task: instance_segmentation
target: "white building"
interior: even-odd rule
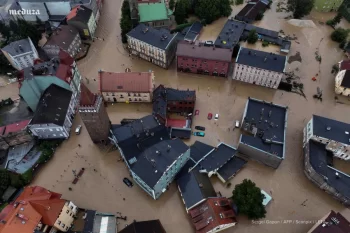
[[[335,93],[341,95],[342,95],[350,97],[350,70],[342,70],[336,75],[335,82]]]
[[[238,53],[235,64],[232,78],[235,80],[241,81],[261,86],[277,89],[284,75],[286,65],[287,61],[287,57],[275,54],[241,47]]]
[[[73,93],[70,91],[54,84],[51,84],[45,91],[40,99],[33,118],[29,124],[28,127],[32,134],[40,139],[65,139],[69,137],[70,131],[72,125],[72,121],[75,113],[75,101]]]
[[[106,102],[152,102],[152,95],[154,88],[154,72],[136,72],[116,73],[101,71],[99,71],[100,91],[103,97]]]
[[[39,58],[38,53],[30,38],[29,37],[26,39],[24,39],[13,42],[1,49],[3,53],[13,67],[18,70],[21,70],[27,67],[33,66],[34,62],[34,60]]]
[[[326,150],[333,152],[334,156],[344,160],[350,160],[350,124],[319,116],[313,115],[312,119],[309,121],[304,129],[304,146],[310,139],[321,143],[326,145]]]

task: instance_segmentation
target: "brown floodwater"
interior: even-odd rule
[[[287,71],[294,70],[304,84],[304,91],[307,98],[298,95],[251,85],[222,78],[179,73],[175,69],[175,62],[167,71],[148,62],[128,56],[120,41],[119,19],[121,0],[105,0],[96,36],[106,39],[103,41],[98,40],[94,42],[87,57],[78,63],[79,69],[93,91],[97,91],[98,81],[96,76],[99,69],[114,72],[123,72],[127,67],[134,71],[155,71],[155,83],[175,88],[192,89],[197,91],[196,109],[200,110],[199,116],[195,116],[193,126],[198,125],[207,127],[205,138],[192,138],[186,143],[190,144],[197,140],[216,145],[220,140],[236,147],[240,133],[238,129],[232,130],[235,120],[241,120],[244,107],[248,96],[289,106],[286,152],[286,158],[277,170],[249,161],[248,165],[231,181],[232,187],[228,189],[215,178],[212,179],[216,190],[229,197],[234,186],[246,178],[252,179],[259,187],[271,194],[273,200],[267,207],[266,223],[254,224],[243,217],[238,218],[239,224],[225,232],[258,233],[294,233],[307,232],[312,224],[283,223],[283,220],[318,220],[332,209],[336,211],[344,210],[342,206],[308,180],[303,174],[302,133],[303,127],[314,113],[349,123],[350,108],[348,99],[343,100],[344,104],[336,104],[334,90],[334,76],[331,72],[332,65],[345,57],[336,44],[329,39],[331,28],[318,22],[333,18],[334,13],[319,13],[313,12],[306,18],[313,20],[318,28],[299,28],[288,24],[285,19],[288,13],[275,13],[277,2],[272,3],[272,9],[266,12],[263,20],[255,24],[276,31],[283,30],[286,35],[296,36],[298,40],[292,41],[291,56],[299,52],[303,63],[295,61],[288,65]],[[63,197],[71,200],[81,207],[96,209],[102,212],[120,212],[128,217],[128,222],[120,220],[118,226],[119,230],[135,219],[139,220],[160,219],[168,233],[189,233],[194,231],[187,217],[179,194],[174,184],[159,200],[154,201],[138,187],[129,188],[122,182],[123,178],[129,176],[124,164],[118,160],[120,156],[117,151],[99,150],[91,141],[84,126],[80,136],[73,135],[57,151],[54,157],[43,169],[34,181],[35,185],[41,185],[52,190],[63,193]],[[137,118],[151,113],[151,104],[114,104],[107,107],[112,122],[117,123],[124,118]],[[205,27],[201,36],[201,40],[214,40],[227,19],[220,19]],[[18,92],[16,84],[1,88],[2,99]],[[87,170],[76,185],[72,185],[73,176],[72,169],[76,170],[83,167]],[[312,98],[318,86],[323,90],[323,103]],[[221,114],[217,122],[207,120],[208,112]],[[316,50],[322,58],[321,65],[315,58]],[[77,115],[74,123],[74,127],[82,122]],[[233,8],[236,14],[244,5]],[[278,47],[270,46],[264,49],[278,50]],[[349,23],[341,22],[343,26],[349,28]],[[310,80],[318,73],[317,81]],[[80,149],[77,144],[83,145]],[[72,191],[67,190],[72,187]],[[301,205],[305,201],[305,206]]]

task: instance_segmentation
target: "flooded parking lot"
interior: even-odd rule
[[[256,184],[272,196],[273,200],[267,208],[266,222],[253,223],[242,217],[238,218],[239,224],[226,232],[254,233],[259,232],[293,233],[306,232],[311,228],[312,223],[288,223],[283,220],[318,220],[330,210],[341,211],[343,207],[308,180],[303,172],[302,137],[303,127],[313,113],[347,122],[350,111],[349,101],[345,100],[344,104],[336,104],[334,90],[334,77],[331,73],[332,66],[344,57],[337,44],[329,39],[331,28],[318,22],[332,18],[334,14],[321,14],[313,12],[309,18],[316,24],[317,28],[300,28],[288,24],[285,19],[287,13],[275,13],[277,1],[272,4],[272,9],[266,12],[263,20],[256,25],[277,31],[283,30],[285,34],[297,37],[292,43],[290,55],[295,55],[298,51],[303,62],[295,61],[288,64],[287,71],[295,71],[304,85],[305,98],[299,95],[246,84],[222,78],[180,73],[176,73],[175,62],[167,71],[145,61],[129,56],[120,41],[119,16],[121,0],[105,0],[96,36],[106,39],[95,41],[87,57],[77,64],[88,87],[97,92],[98,86],[97,72],[101,69],[114,72],[123,72],[127,67],[134,71],[154,70],[156,84],[163,84],[168,87],[197,90],[196,109],[200,110],[200,114],[194,117],[193,127],[197,125],[207,127],[205,138],[193,137],[185,143],[190,144],[197,140],[213,145],[224,142],[233,146],[237,146],[240,133],[238,129],[233,129],[235,120],[241,120],[244,107],[248,97],[269,101],[289,107],[287,135],[286,158],[277,170],[249,161],[245,168],[231,181],[231,188],[224,187],[216,178],[212,179],[216,190],[229,197],[234,186],[245,178],[252,179]],[[129,189],[121,180],[130,176],[117,151],[108,151],[112,148],[98,149],[91,141],[84,126],[81,135],[72,135],[57,151],[53,159],[44,167],[33,183],[64,194],[63,197],[71,200],[81,207],[96,209],[103,212],[120,212],[129,218],[127,222],[120,220],[119,229],[134,220],[160,219],[168,233],[182,232],[186,233],[195,232],[187,218],[182,201],[175,185],[156,201],[152,199],[136,185]],[[107,109],[112,123],[118,124],[122,118],[138,118],[151,113],[151,104],[110,104]],[[200,40],[214,40],[227,19],[221,19],[205,27]],[[2,99],[12,95],[18,91],[16,84],[1,88]],[[79,170],[83,167],[87,170],[76,185],[71,184],[74,176],[72,170]],[[323,103],[312,98],[318,87],[323,90]],[[207,113],[219,114],[219,121],[207,120]],[[73,128],[82,123],[79,116],[76,116]],[[322,63],[315,60],[315,51],[321,55]],[[265,49],[279,50],[272,45]],[[318,74],[316,82],[310,79]],[[238,12],[242,6],[234,9],[234,13]],[[348,23],[342,22],[343,25],[349,27]],[[72,191],[67,190],[72,186]]]

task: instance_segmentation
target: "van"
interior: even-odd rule
[[[75,130],[76,135],[79,135],[81,131],[82,126],[80,125],[79,124]]]
[[[215,114],[215,115],[214,119],[217,120],[218,120],[219,116],[219,114]]]

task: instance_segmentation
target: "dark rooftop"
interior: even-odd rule
[[[284,158],[284,150],[285,130],[287,126],[287,107],[284,107],[270,103],[250,98],[248,100],[243,118],[244,122],[243,121],[242,129],[247,132],[252,132],[256,129],[256,136],[250,135],[241,135],[241,142],[249,145],[256,148],[269,153],[274,154],[279,157]]]
[[[235,175],[238,171],[242,169],[243,167],[247,162],[247,161],[243,159],[236,156],[234,156],[234,157],[221,167],[217,172],[219,176],[225,182],[226,182]]]
[[[339,142],[349,145],[350,143],[350,124],[323,117],[315,115],[313,115],[313,134],[317,136],[325,138]],[[326,130],[329,126],[330,130]]]
[[[346,88],[350,88],[350,70],[346,70],[342,81],[341,84],[341,86]]]
[[[243,22],[235,20],[228,20],[224,26],[218,37],[215,42],[215,46],[222,48],[233,48],[240,40],[240,38],[244,30],[246,24]]]
[[[164,119],[166,119],[167,115],[167,109],[166,94],[165,89],[163,85],[159,85],[153,92],[153,100],[152,98],[153,106],[153,114],[158,115]]]
[[[70,13],[66,16],[67,20],[68,21],[72,20],[82,22],[87,24],[90,18],[93,13],[92,10],[83,5],[79,5],[72,8],[72,9]]]
[[[28,52],[32,51],[31,43],[30,42],[30,38],[25,38],[27,39],[24,39],[12,42],[6,46],[1,49],[7,52],[12,56],[16,56],[20,54],[28,53]]]
[[[192,133],[191,129],[189,128],[171,128],[171,133],[170,133],[171,138],[175,138],[188,139],[191,137]]]
[[[200,173],[198,170],[192,170],[192,171],[183,176],[177,180],[178,187],[184,201],[187,210],[198,204],[202,201],[209,197],[216,197],[217,195],[211,182],[207,174]]]
[[[184,38],[184,40],[189,41],[195,41],[198,36],[200,33],[203,27],[204,26],[200,23],[198,22],[194,22],[196,23],[193,23],[191,27],[188,29]]]
[[[78,32],[73,26],[67,25],[60,25],[58,29],[55,31],[53,33],[45,45],[56,45],[60,47],[65,50],[68,50],[74,40],[78,34]]]
[[[256,2],[249,2],[236,16],[237,20],[248,21],[250,22],[255,21],[255,20],[259,12],[263,12],[266,10],[267,6],[264,2],[260,1]]]
[[[195,166],[195,164],[190,158],[185,164],[180,171],[176,176],[175,178],[176,180],[178,179],[184,175],[188,174],[191,168]],[[197,168],[196,170],[198,170]]]
[[[156,47],[160,49],[165,50],[167,49],[170,43],[176,35],[176,33],[174,34],[170,34],[170,31],[169,31],[165,29],[159,29],[159,30],[143,24],[140,24],[137,26],[128,33],[127,36],[129,36],[139,40]]]
[[[250,32],[248,31],[254,30],[260,35],[267,36],[271,38],[276,38],[274,39],[278,38],[279,32],[263,28],[255,26],[255,25],[250,24],[246,24],[245,28],[244,29],[244,30]]]
[[[285,69],[287,58],[286,56],[283,56],[275,54],[262,51],[255,50],[241,47],[238,54],[236,59],[236,63],[258,68],[282,73]]]
[[[36,111],[32,120],[30,124],[32,125],[37,124],[47,124],[51,123],[62,126],[64,123],[65,119],[69,106],[72,94],[72,92],[56,85],[52,83],[44,92],[39,101]]]
[[[190,156],[192,160],[196,163],[199,161],[212,150],[215,148],[207,144],[203,143],[199,141],[195,141],[195,142],[190,148]]]
[[[137,222],[135,221],[133,222],[118,233],[166,233],[160,221],[158,220],[150,220],[148,221],[143,221]]]
[[[350,223],[344,216],[339,213],[335,213],[334,211],[331,211],[324,220],[323,222],[318,223],[314,226],[315,227],[308,232],[312,233],[346,233],[350,232]]]
[[[167,101],[183,101],[181,100],[190,101],[195,101],[196,99],[196,91],[194,90],[181,90],[170,88],[166,88],[166,97]]]

